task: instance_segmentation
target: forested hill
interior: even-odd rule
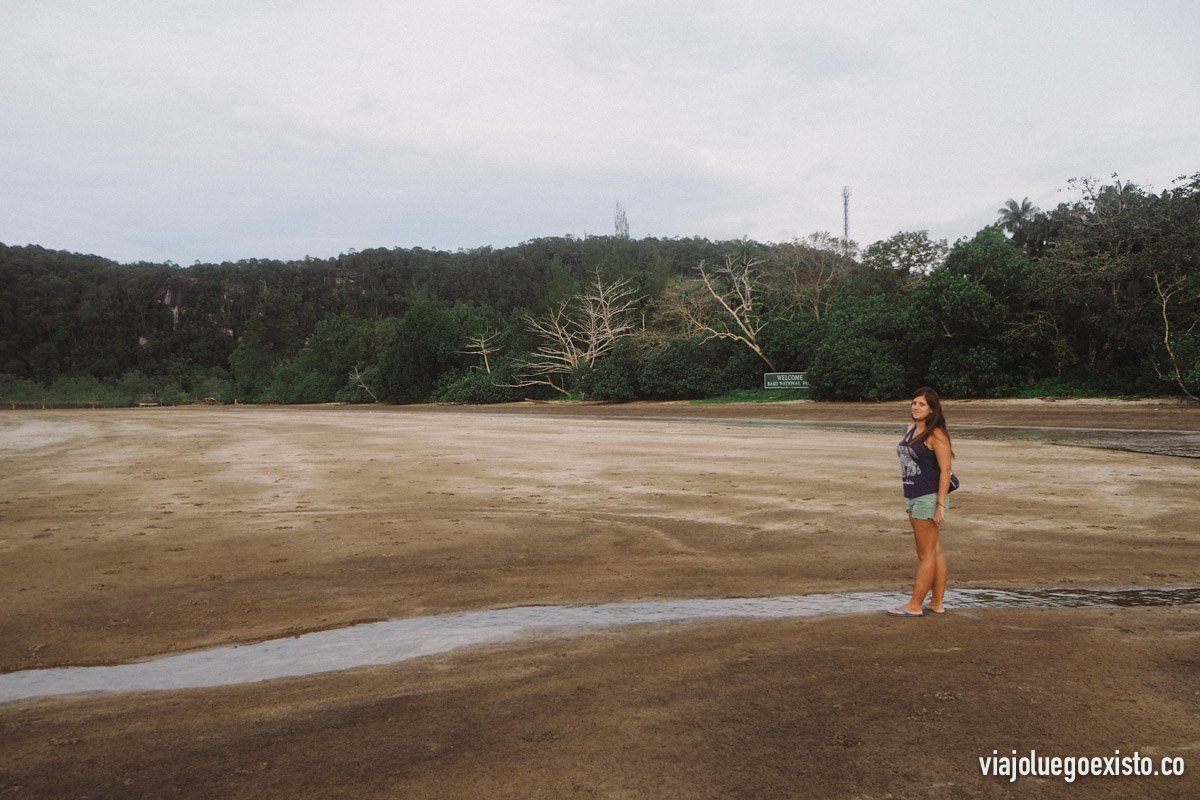
[[[996,223],[949,246],[920,232],[903,232],[865,248],[822,234],[786,243],[604,237],[538,239],[510,248],[447,252],[416,249],[377,249],[291,262],[252,260],[218,264],[119,264],[100,257],[0,244],[0,400],[127,404],[149,395],[166,402],[456,401],[481,402],[573,394],[605,399],[702,397],[761,385],[763,372],[808,371],[816,397],[876,399],[904,396],[914,385],[930,383],[952,397],[1068,392],[1197,394],[1200,377],[1200,174],[1156,195],[1129,183],[1077,182],[1080,199],[1047,212],[1009,200]]]
[[[720,261],[729,253],[760,252],[760,246],[741,242],[713,243],[703,239],[639,240],[611,237],[537,239],[511,248],[451,252],[401,248],[354,251],[331,258],[287,262],[256,259],[182,267],[172,264],[120,264],[97,256],[0,244],[0,373],[6,374],[10,390],[15,377],[47,386],[68,379],[130,380],[149,394],[161,385],[190,394],[229,394],[232,375],[229,359],[250,332],[253,344],[265,345],[270,366],[296,355],[322,320],[343,321],[362,327],[402,319],[415,303],[451,308],[485,330],[518,327],[521,315],[540,313],[575,291],[594,273],[629,277],[647,292],[659,291],[671,277],[685,274],[703,260]]]

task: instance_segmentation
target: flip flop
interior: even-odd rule
[[[908,612],[901,608],[896,608],[894,609],[889,609],[885,612],[890,616],[901,617],[921,617],[925,615],[922,613],[916,613]]]
[[[924,612],[936,615],[942,615],[946,613],[945,608],[941,611],[937,611],[926,605],[923,605],[922,608]]]

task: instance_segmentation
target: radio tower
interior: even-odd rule
[[[843,247],[845,256],[849,257],[848,213],[849,200],[850,196],[850,186],[843,186],[842,196],[843,200],[844,223],[843,236]]]

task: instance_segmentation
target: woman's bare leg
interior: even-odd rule
[[[944,602],[944,597],[947,581],[947,568],[945,559],[943,555],[939,537],[936,547],[935,566],[934,578],[931,589],[932,594],[929,607],[937,612],[945,611]]]
[[[941,610],[945,588],[946,576],[945,562],[941,552],[938,526],[933,520],[915,519],[910,516],[910,522],[913,529],[919,563],[917,568],[912,596],[909,602],[899,608],[910,613],[917,614],[921,613],[925,598],[932,590],[934,594],[931,608]]]

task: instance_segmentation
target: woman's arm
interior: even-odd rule
[[[934,453],[940,469],[940,475],[934,521],[939,527],[945,523],[945,502],[948,495],[951,475],[952,458],[950,441],[946,433],[939,428],[934,431],[927,441]]]

